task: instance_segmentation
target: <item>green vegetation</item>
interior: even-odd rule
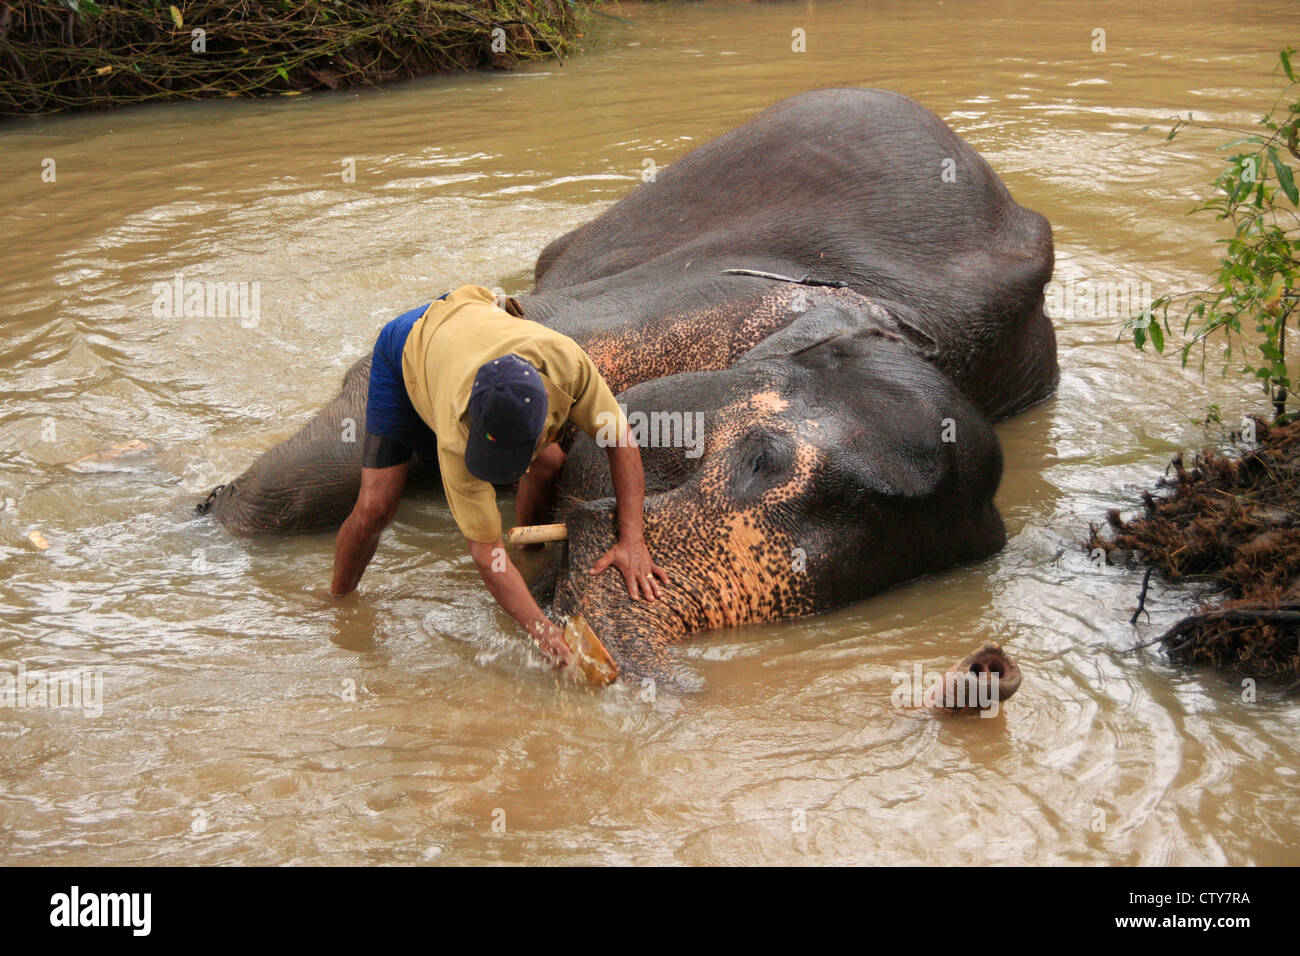
[[[307,90],[376,84],[434,72],[510,67],[521,61],[561,55],[579,34],[584,12],[570,0],[477,0],[457,3],[432,0],[123,0],[34,0],[12,3],[0,0],[0,115],[39,114],[79,108],[111,106],[161,99],[270,94],[293,95]]]
[[[1171,581],[1197,581],[1217,588],[1209,600],[1150,643],[1159,643],[1175,660],[1207,662],[1243,675],[1286,680],[1284,694],[1300,691],[1300,422],[1286,410],[1291,386],[1286,363],[1287,325],[1300,300],[1300,205],[1292,162],[1300,159],[1300,101],[1292,48],[1281,51],[1277,70],[1286,81],[1272,108],[1249,130],[1175,117],[1167,141],[1192,128],[1235,134],[1219,151],[1232,151],[1214,182],[1214,194],[1190,213],[1210,212],[1231,226],[1217,272],[1206,289],[1162,296],[1124,325],[1139,350],[1148,343],[1163,353],[1172,315],[1181,321],[1183,367],[1199,345],[1202,371],[1210,342],[1223,345],[1223,374],[1234,366],[1259,379],[1274,404],[1273,422],[1257,417],[1241,427],[1246,444],[1227,455],[1205,448],[1186,468],[1182,454],[1171,461],[1172,474],[1157,482],[1159,494],[1143,493],[1143,512],[1126,519],[1116,509],[1107,513],[1109,531],[1093,526],[1086,547],[1094,554],[1137,558],[1149,566],[1133,622],[1139,619],[1152,569]],[[1204,423],[1223,423],[1219,406],[1211,405]]]
[[[1190,115],[1175,119],[1167,141],[1189,129],[1228,131],[1239,135],[1219,149],[1236,149],[1214,182],[1215,194],[1190,212],[1210,212],[1233,227],[1217,273],[1208,289],[1159,297],[1139,316],[1128,320],[1123,327],[1132,332],[1134,344],[1141,350],[1149,340],[1157,352],[1163,352],[1172,307],[1182,321],[1181,361],[1185,367],[1192,352],[1199,344],[1203,370],[1207,343],[1217,336],[1223,340],[1224,374],[1237,358],[1243,371],[1259,378],[1271,396],[1277,417],[1283,417],[1291,383],[1286,366],[1286,326],[1300,299],[1300,205],[1294,172],[1288,162],[1300,159],[1300,100],[1283,103],[1297,93],[1297,74],[1292,61],[1295,51],[1288,47],[1281,52],[1277,69],[1287,82],[1270,111],[1259,120],[1258,128],[1242,130],[1197,121]]]

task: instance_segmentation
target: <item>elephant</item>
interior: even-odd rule
[[[585,349],[615,393],[670,375],[726,370],[761,343],[797,324],[809,335],[807,318],[819,302],[840,302],[848,309],[882,310],[891,333],[936,367],[991,421],[1047,398],[1057,383],[1055,337],[1043,307],[1043,288],[1054,268],[1051,229],[1044,217],[1018,205],[989,165],[936,115],[900,93],[857,88],[817,90],[788,98],[662,169],[597,218],[549,243],[536,261],[534,289],[516,299],[524,315],[567,334]],[[345,419],[363,423],[369,357],[352,365],[337,396],[294,435],[262,455],[239,477],[214,489],[198,507],[233,532],[302,532],[334,527],[349,513],[360,484],[360,442],[346,440]]]
[[[913,578],[994,554],[1006,540],[994,499],[1003,464],[992,424],[1052,395],[1058,378],[1055,337],[1042,292],[1055,266],[1051,227],[1044,217],[1017,204],[991,167],[937,116],[906,96],[878,89],[824,89],[791,97],[672,163],[592,221],[550,242],[537,258],[533,290],[515,299],[524,316],[568,334],[589,354],[632,420],[660,424],[659,433],[638,436],[646,477],[645,534],[651,553],[672,579],[658,602],[631,602],[614,574],[584,573],[616,537],[610,476],[598,443],[570,428],[554,514],[569,536],[532,587],[555,615],[582,614],[617,662],[622,677],[683,686],[670,648],[695,631],[811,615],[844,605]],[[368,358],[348,371],[339,395],[311,421],[200,505],[233,531],[299,531],[336,525],[349,511],[359,483],[359,445],[340,442],[341,421],[364,416]],[[994,644],[960,665],[1008,677],[1004,699],[1020,685],[1019,668]]]

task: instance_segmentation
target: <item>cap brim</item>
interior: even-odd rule
[[[489,441],[485,438],[470,437],[466,444],[465,463],[470,473],[480,479],[496,485],[510,484],[519,480],[528,468],[533,458],[534,445],[507,446]]]

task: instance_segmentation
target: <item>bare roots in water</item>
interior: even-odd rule
[[[1176,660],[1206,662],[1251,676],[1290,680],[1289,692],[1300,685],[1300,422],[1272,425],[1256,419],[1257,444],[1227,456],[1205,449],[1188,466],[1178,454],[1153,493],[1143,492],[1144,513],[1127,521],[1114,509],[1107,514],[1109,532],[1093,525],[1087,547],[1101,550],[1108,556],[1135,556],[1172,581],[1208,581],[1222,588],[1213,600],[1170,628],[1157,640]]]

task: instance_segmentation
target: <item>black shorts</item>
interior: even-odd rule
[[[410,460],[414,454],[414,450],[389,438],[376,435],[367,431],[363,443],[362,467],[367,468],[387,468],[402,464]]]

